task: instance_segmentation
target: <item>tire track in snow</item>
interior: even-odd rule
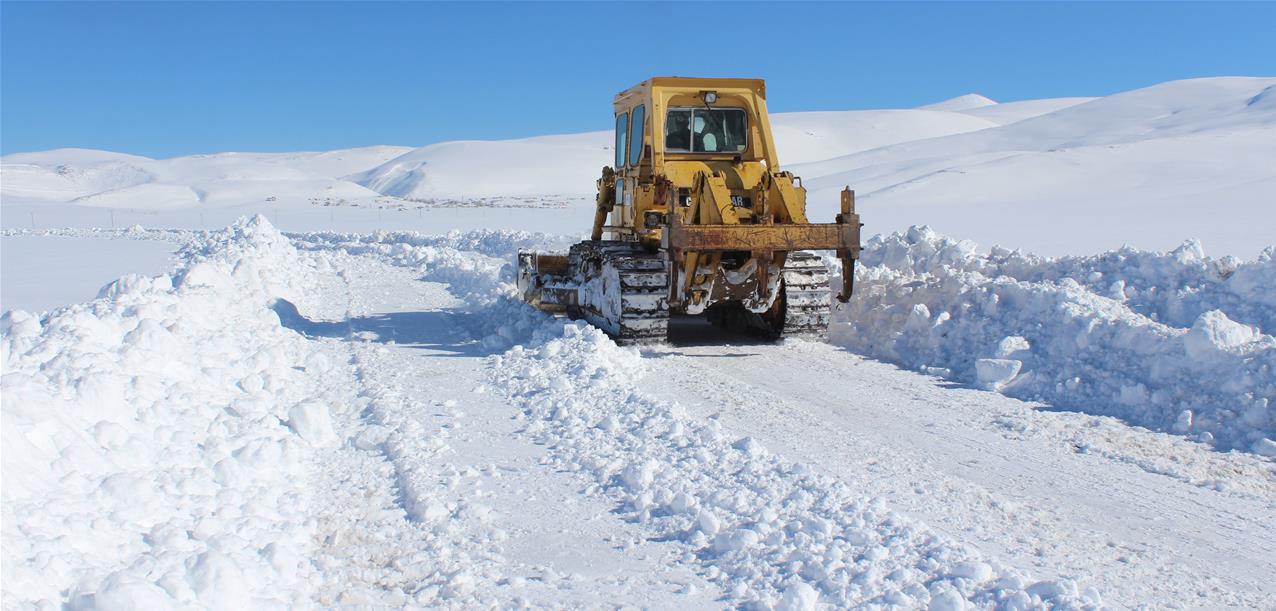
[[[348,306],[342,323],[295,321],[300,330],[311,330],[319,346],[342,352],[350,364],[350,382],[337,428],[347,442],[314,464],[330,502],[317,543],[317,563],[325,568],[325,584],[316,600],[321,605],[468,607],[644,605],[705,607],[718,595],[715,588],[687,569],[669,562],[667,547],[645,541],[639,528],[621,522],[602,499],[579,495],[583,484],[570,474],[553,472],[543,461],[544,450],[520,437],[518,412],[485,390],[483,350],[464,330],[475,323],[443,285],[416,280],[420,268],[390,266],[372,257],[336,253]]]
[[[456,301],[440,287],[421,285],[400,270],[388,270],[375,261],[338,252],[330,253],[341,287],[328,291],[328,299],[344,304],[343,314],[334,322],[293,319],[294,328],[310,336],[317,351],[343,363],[344,393],[331,409],[340,443],[312,461],[312,470],[322,507],[316,514],[317,526],[313,563],[322,570],[314,601],[321,606],[441,606],[472,595],[476,581],[468,567],[491,562],[498,556],[483,547],[475,527],[462,517],[452,515],[439,498],[446,487],[437,485],[437,475],[426,470],[427,461],[446,451],[445,431],[425,428],[417,417],[426,397],[411,399],[384,387],[377,378],[378,356],[393,339],[376,333],[389,331],[384,318],[373,314],[385,308],[388,293],[407,293],[419,302],[452,305]]]

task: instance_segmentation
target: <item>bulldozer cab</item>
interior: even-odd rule
[[[779,169],[766,110],[764,81],[757,79],[657,77],[643,82],[617,95],[614,101],[615,117],[615,182],[612,214],[605,229],[616,238],[655,241],[659,239],[658,231],[643,231],[641,213],[652,207],[646,205],[656,177],[666,178],[674,189],[690,190],[698,173],[721,174],[727,177],[729,186],[741,190],[755,186],[763,171]]]
[[[614,101],[616,118],[617,157],[615,168],[629,174],[646,169],[657,174],[666,173],[666,163],[751,162],[766,161],[775,166],[774,149],[770,141],[770,128],[766,118],[764,81],[753,79],[717,79],[658,77],[643,82],[617,95]],[[627,149],[628,155],[619,155],[622,148]]]

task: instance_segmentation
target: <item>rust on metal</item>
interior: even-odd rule
[[[859,224],[834,223],[830,224],[711,225],[689,225],[672,222],[669,227],[669,247],[687,251],[782,251],[805,250],[858,250],[859,240]]]

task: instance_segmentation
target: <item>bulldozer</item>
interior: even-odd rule
[[[833,223],[810,223],[806,211],[806,192],[800,178],[780,169],[767,111],[765,85],[762,79],[654,77],[615,95],[615,165],[604,167],[597,183],[596,207],[590,239],[573,245],[567,253],[518,252],[517,284],[523,300],[541,309],[588,321],[624,345],[665,341],[671,314],[702,316],[718,326],[739,328],[771,340],[789,336],[821,336],[827,332],[832,302],[829,271],[823,259],[810,251],[833,251],[842,263],[838,300],[845,302],[853,290],[854,264],[860,253],[860,218],[855,209],[854,192],[847,188],[841,192],[840,211]]]

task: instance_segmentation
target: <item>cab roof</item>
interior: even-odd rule
[[[616,101],[633,94],[651,88],[661,88],[665,87],[674,88],[715,89],[746,89],[751,90],[758,96],[765,99],[765,83],[763,79],[743,78],[714,78],[662,76],[648,79],[616,95]]]

